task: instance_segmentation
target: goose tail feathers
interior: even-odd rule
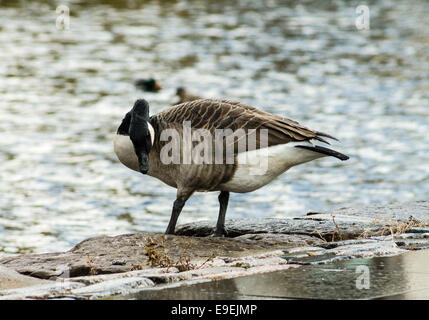
[[[306,149],[311,151],[330,156],[337,158],[343,161],[347,160],[350,158],[348,156],[334,150],[327,148],[315,145],[311,146],[305,145],[297,145],[294,147]]]

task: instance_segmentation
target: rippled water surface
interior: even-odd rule
[[[118,125],[136,98],[143,97],[149,101],[152,114],[165,109],[173,101],[176,87],[184,85],[194,93],[206,97],[236,99],[273,113],[284,115],[310,127],[339,137],[343,143],[334,146],[351,157],[347,163],[325,158],[292,169],[268,186],[249,194],[232,194],[227,218],[298,216],[310,210],[325,210],[333,207],[427,199],[429,191],[429,31],[427,27],[429,3],[425,1],[397,2],[393,1],[369,2],[371,17],[369,32],[357,31],[355,24],[357,1],[212,1],[111,1],[68,1],[71,13],[69,30],[57,30],[56,23],[58,1],[2,1],[0,7],[0,253],[57,251],[67,249],[87,237],[141,231],[165,231],[176,191],[155,179],[129,170],[120,164],[113,152],[112,139]],[[217,194],[200,192],[189,200],[179,220],[183,223],[203,219],[216,219],[218,210]],[[159,93],[140,93],[133,85],[134,79],[155,76],[165,88]]]

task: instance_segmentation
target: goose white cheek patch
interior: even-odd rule
[[[148,121],[147,124],[149,129],[151,140],[152,145],[153,145],[155,136],[154,128],[152,126]]]

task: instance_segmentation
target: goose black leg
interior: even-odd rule
[[[227,191],[221,191],[221,192],[218,198],[220,206],[218,219],[215,232],[212,236],[215,237],[222,237],[227,235],[227,232],[225,228],[225,219],[229,198],[229,192]]]
[[[176,224],[179,216],[188,198],[192,195],[193,191],[190,191],[192,192],[182,190],[178,190],[177,197],[175,201],[174,202],[171,217],[167,228],[165,234],[174,234]]]

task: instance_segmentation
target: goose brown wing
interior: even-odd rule
[[[328,143],[322,137],[334,138],[333,137],[307,128],[301,125],[297,122],[280,116],[271,114],[239,102],[224,100],[201,99],[180,104],[170,108],[156,115],[165,123],[176,124],[181,124],[185,121],[190,121],[192,128],[204,128],[210,130],[213,134],[215,129],[230,129],[234,130],[243,129],[247,132],[253,129],[259,130],[264,129],[268,129],[268,146],[283,144],[293,141],[303,141],[313,139],[319,140]]]
[[[304,129],[311,133],[307,138],[302,140],[315,139],[325,143],[330,144],[321,137],[329,138],[338,141],[338,139],[328,134],[318,131],[314,131],[302,126],[297,122],[293,120],[266,112],[245,104],[240,102],[233,101],[227,100],[221,100],[223,102],[234,105],[239,106],[248,110],[253,111],[260,114],[265,117],[270,117],[279,122],[285,124],[285,123],[290,127],[298,129]],[[299,138],[298,141],[302,141]]]

